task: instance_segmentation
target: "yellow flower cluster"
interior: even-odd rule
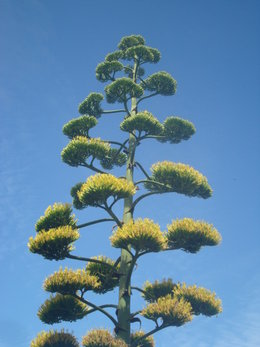
[[[160,298],[154,303],[149,304],[146,308],[142,310],[141,315],[156,322],[160,317],[163,321],[163,325],[180,326],[192,320],[192,308],[189,302],[188,302],[183,299],[178,300],[177,298],[173,298],[169,295],[164,297]]]
[[[149,219],[138,219],[135,221],[131,220],[131,221],[125,224],[120,228],[118,228],[110,238],[111,243],[113,247],[120,248],[127,248],[129,244],[137,251],[151,251],[155,252],[159,251],[163,249],[165,244],[165,238],[163,234],[160,229],[160,226]]]
[[[143,295],[144,299],[149,302],[154,302],[159,299],[158,298],[166,296],[170,294],[172,294],[172,292],[175,287],[176,286],[171,279],[167,279],[169,280],[163,280],[160,282],[156,280],[153,284],[148,281],[146,281],[143,287],[144,292]]]
[[[41,321],[47,324],[51,324],[58,323],[62,321],[68,321],[72,322],[83,318],[87,313],[88,309],[87,305],[81,302],[77,299],[69,295],[65,295],[57,294],[54,296],[50,296],[39,309],[37,314]]]
[[[65,204],[59,203],[54,203],[54,205],[52,206],[48,206],[48,207],[45,211],[44,216],[41,216],[35,225],[35,228],[37,232],[43,230],[47,231],[52,228],[56,228],[62,226],[69,225],[73,227],[77,226],[76,225],[75,215],[72,215],[72,209],[70,204],[66,203]]]
[[[100,160],[108,154],[110,150],[110,146],[108,143],[104,142],[99,138],[88,138],[84,136],[77,136],[71,140],[67,146],[63,149],[61,154],[62,160],[66,163],[71,166],[76,166],[86,163],[87,158],[91,157],[96,158]]]
[[[62,226],[57,228],[49,229],[48,231],[42,230],[34,237],[36,238],[30,237],[29,240],[28,247],[31,252],[43,255],[46,259],[50,259],[61,260],[65,258],[73,248],[72,242],[76,241],[80,237],[78,230],[68,225],[66,226]]]
[[[101,347],[126,347],[128,346],[123,340],[115,338],[108,330],[104,329],[94,329],[90,331],[89,330],[88,334],[83,337],[82,344],[83,347],[96,347],[94,346]]]
[[[162,125],[157,118],[147,111],[142,111],[144,112],[140,112],[133,116],[125,118],[123,122],[120,125],[121,130],[129,132],[134,132],[136,129],[139,133],[140,136],[142,132],[146,135],[156,135],[160,134],[163,130],[163,126]]]
[[[98,293],[102,293],[102,294],[114,289],[115,287],[119,285],[119,276],[117,271],[119,270],[120,264],[118,264],[118,266],[114,268],[115,261],[107,257],[103,256],[97,256],[99,257],[94,257],[92,258],[103,262],[104,264],[92,262],[89,262],[86,267],[86,270],[89,274],[97,277],[100,283],[100,286],[92,290],[95,292]]]
[[[44,347],[54,346],[75,347],[79,347],[79,344],[76,339],[73,335],[67,332],[66,332],[62,329],[60,332],[52,330],[48,332],[44,331],[40,332],[35,339],[31,342],[30,347]]]
[[[212,190],[207,181],[206,177],[193,168],[188,165],[180,163],[175,163],[167,161],[159,162],[153,165],[152,166],[152,180],[161,184],[165,184],[165,187],[154,183],[147,182],[145,185],[148,190],[155,191],[171,191],[190,196],[196,196],[204,198],[209,198],[212,194]]]
[[[176,220],[172,222],[172,224],[168,225],[168,233],[167,231],[166,236],[168,243],[168,248],[175,249],[182,249],[188,252],[195,253],[203,246],[213,246],[219,244],[221,241],[221,236],[217,230],[212,226],[214,225],[198,220],[196,221],[190,218],[185,218],[181,220]]]
[[[155,347],[153,336],[148,336],[140,342],[141,343],[136,346],[140,347]],[[131,345],[134,345],[134,347],[137,340],[138,340],[146,334],[142,331],[140,330],[133,333],[132,333],[130,337]]]
[[[202,314],[208,316],[215,315],[222,312],[221,300],[217,298],[215,293],[208,290],[202,287],[197,287],[196,285],[192,286],[186,286],[186,284],[181,285],[179,283],[173,291],[174,298],[180,299],[182,298],[190,303],[192,307],[192,313],[196,315]]]
[[[87,180],[81,187],[78,193],[79,201],[86,206],[90,205],[91,206],[101,205],[105,203],[109,197],[113,197],[117,199],[128,197],[135,194],[136,188],[132,182],[128,182],[123,178],[118,178],[110,174],[95,174],[97,175],[90,176]]]
[[[97,288],[100,285],[97,277],[90,275],[84,270],[79,270],[81,269],[75,271],[71,269],[65,268],[64,271],[61,267],[57,272],[45,279],[44,284],[44,288],[45,290],[53,293],[57,292],[61,294],[75,294],[79,290],[83,292]]]

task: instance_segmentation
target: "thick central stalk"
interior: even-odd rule
[[[131,267],[132,256],[127,250],[123,249],[121,250],[121,254],[120,275],[121,273],[119,288],[118,318],[118,330],[117,335],[121,338],[128,344],[130,343],[130,317],[131,285],[131,281],[127,280],[129,272],[133,271]],[[129,134],[129,142],[127,158],[126,177],[127,182],[133,182],[134,161],[136,144],[136,140],[133,134]],[[124,199],[124,206],[123,223],[126,223],[132,220],[133,218],[132,206],[133,200],[132,196]],[[137,112],[136,98],[131,98],[131,116],[135,115]],[[135,62],[133,73],[133,81],[136,82],[137,69],[137,65]],[[131,250],[131,246],[129,244],[129,250]]]

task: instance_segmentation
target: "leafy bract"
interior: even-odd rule
[[[87,180],[82,186],[79,192],[77,193],[80,201],[84,206],[96,206],[105,204],[110,197],[112,197],[117,200],[130,196],[135,194],[135,187],[132,182],[128,182],[123,178],[118,178],[110,174],[95,174],[97,175],[90,176]]]
[[[39,309],[37,314],[41,321],[47,324],[59,323],[62,321],[68,321],[72,322],[82,318],[87,315],[88,308],[87,305],[81,302],[77,299],[69,295],[56,294],[55,296],[50,296]]]
[[[186,286],[186,284],[179,284],[174,288],[173,293],[174,297],[178,299],[184,299],[191,304],[193,314],[197,315],[202,314],[208,316],[212,316],[222,312],[221,300],[217,298],[215,293],[208,290],[202,287],[197,287],[196,285],[192,286]]]
[[[80,347],[79,344],[76,339],[73,335],[67,332],[66,332],[62,329],[60,332],[52,330],[48,332],[44,331],[40,332],[35,339],[31,342],[30,347]]]
[[[94,127],[97,123],[97,119],[93,116],[84,115],[77,118],[71,120],[67,123],[64,125],[63,130],[64,135],[68,136],[71,139],[77,136],[84,136],[89,137],[89,130]]]
[[[101,101],[105,98],[104,97],[101,93],[90,93],[86,99],[79,105],[79,113],[85,115],[89,115],[94,116],[98,119],[101,115],[103,111],[100,105]]]
[[[61,267],[59,270],[45,279],[44,284],[44,290],[54,293],[67,294],[74,294],[78,291],[84,293],[89,290],[93,290],[99,286],[98,278],[89,274],[84,270],[74,270],[66,268],[63,270]]]
[[[165,244],[165,238],[163,234],[160,229],[159,225],[148,219],[138,219],[134,221],[132,220],[127,223],[123,224],[122,227],[117,229],[110,238],[112,246],[119,248],[124,248],[126,249],[129,245],[137,251],[140,252],[144,251],[155,252],[159,251],[163,249]]]
[[[207,223],[203,221],[196,221],[190,218],[185,218],[181,220],[176,220],[166,227],[168,227],[168,231],[165,235],[167,239],[167,247],[171,249],[182,249],[186,251],[191,253],[195,253],[199,251],[202,246],[213,246],[219,244],[221,240],[221,236],[212,224]]]
[[[48,206],[48,207],[45,211],[44,216],[41,216],[35,225],[35,228],[37,232],[43,230],[47,231],[52,228],[56,228],[62,226],[69,226],[74,227],[76,226],[76,222],[75,217],[72,213],[72,209],[70,204],[66,203],[65,204],[59,203],[54,203],[54,205],[52,206]]]
[[[206,177],[193,168],[187,165],[180,163],[175,163],[167,161],[162,162],[158,162],[152,166],[152,174],[151,179],[145,183],[145,186],[148,190],[162,192],[166,191],[180,193],[189,196],[195,196],[200,197],[205,199],[210,197],[212,194],[212,190],[207,181]]]
[[[32,253],[36,253],[41,255],[45,258],[51,260],[60,260],[65,259],[68,254],[73,250],[73,242],[79,238],[79,232],[74,227],[68,226],[61,226],[61,227],[49,229],[48,231],[42,230],[34,237],[36,238],[30,237],[28,245],[29,249]]]

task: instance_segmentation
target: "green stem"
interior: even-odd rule
[[[117,328],[118,324],[118,323],[115,318],[106,311],[100,306],[98,306],[86,300],[81,297],[80,297],[75,294],[71,294],[72,296],[89,306],[96,310],[97,310],[107,316],[113,323]]]
[[[83,261],[96,263],[113,268],[114,268],[114,265],[112,265],[103,261],[97,260],[99,259],[92,258],[88,258],[76,256],[69,254],[65,256],[67,257],[66,258],[77,260],[79,260]]]
[[[131,273],[129,280],[128,278],[131,271],[132,258],[131,253],[131,246],[129,245],[127,250],[122,248],[121,252],[120,273],[121,275],[119,285],[119,292],[118,315],[118,328],[116,331],[117,336],[124,340],[128,345],[130,342],[130,327],[131,313],[130,309],[131,301],[130,289],[131,283]],[[126,168],[126,180],[133,183],[133,179],[134,161],[136,145],[136,139],[134,135],[130,133],[129,138]],[[123,223],[127,223],[133,219],[132,205],[133,201],[133,197],[131,196],[124,199]],[[137,105],[136,98],[132,98],[131,115],[128,110],[128,114],[130,116],[137,114]],[[135,62],[133,73],[133,82],[136,83],[137,69],[139,68]],[[126,111],[127,109],[127,104],[125,103]]]
[[[125,112],[125,109],[121,109],[117,110],[108,110],[104,111],[103,109],[102,114],[107,114],[116,113],[120,113]]]
[[[139,162],[135,162],[136,166],[138,166],[149,181],[151,178],[143,167]]]
[[[109,221],[114,221],[114,219],[110,218],[104,218],[102,219],[96,220],[82,224],[76,226],[76,228],[81,228],[96,224]]]
[[[144,100],[152,97],[158,95],[158,93],[156,92],[154,93],[153,93],[149,95],[143,97],[138,100],[137,105],[142,101]]]

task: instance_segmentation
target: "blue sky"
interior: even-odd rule
[[[95,67],[107,54],[115,49],[122,36],[139,33],[145,37],[148,45],[158,48],[163,53],[160,63],[147,69],[149,73],[161,70],[170,72],[179,84],[175,97],[160,97],[147,101],[143,106],[161,120],[170,115],[178,115],[193,122],[198,130],[191,140],[175,145],[146,142],[137,155],[147,168],[159,160],[169,160],[189,164],[206,175],[215,193],[210,200],[192,199],[174,194],[147,199],[138,209],[136,216],[152,218],[164,228],[172,219],[187,217],[205,220],[214,224],[222,234],[223,240],[221,246],[204,248],[196,256],[179,251],[150,255],[141,260],[134,274],[134,283],[141,286],[144,281],[171,277],[175,280],[198,285],[214,290],[223,301],[223,313],[215,318],[195,317],[193,322],[181,328],[170,328],[155,335],[156,346],[209,347],[254,347],[260,345],[259,210],[259,104],[260,80],[259,23],[260,2],[256,0],[183,0],[142,1],[38,0],[0,0],[0,41],[1,53],[0,76],[0,143],[1,187],[0,232],[1,286],[0,347],[27,346],[39,331],[49,328],[36,318],[37,309],[49,295],[42,290],[43,279],[63,264],[75,268],[85,266],[74,262],[50,262],[36,255],[29,254],[27,247],[28,238],[34,234],[34,223],[49,205],[55,202],[70,202],[69,188],[92,173],[83,169],[70,168],[61,162],[60,153],[67,142],[61,131],[63,125],[72,118],[77,117],[77,105],[92,91],[101,91],[104,86],[95,79]],[[101,253],[116,258],[119,252],[110,247],[108,239],[112,225],[104,224],[81,231],[81,238],[76,244],[78,255],[93,256]],[[101,118],[92,134],[108,140],[124,136],[119,131],[120,115],[106,116]],[[97,313],[84,320],[55,327],[66,327],[80,338],[92,327],[110,327],[110,323]],[[80,223],[94,219],[102,214],[98,211],[90,208],[76,214]],[[115,292],[105,297],[90,297],[100,303],[117,301]],[[144,303],[135,296],[135,307]],[[151,323],[143,325],[145,329],[151,328]]]

